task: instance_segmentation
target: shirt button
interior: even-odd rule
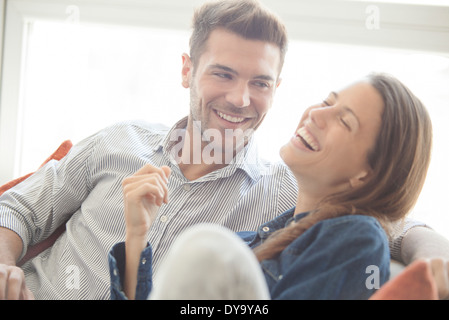
[[[163,216],[160,218],[160,222],[164,222],[163,223],[167,222],[168,219],[167,216]]]
[[[265,228],[264,226],[262,230],[265,232],[268,232],[270,229],[271,228],[265,226]]]
[[[191,186],[189,184],[185,184],[183,187],[184,190],[186,191],[190,191],[191,190]]]
[[[143,266],[144,265],[146,264],[146,260],[144,257],[141,262],[142,262]]]

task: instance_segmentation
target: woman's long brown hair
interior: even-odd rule
[[[383,99],[384,107],[381,126],[374,148],[368,155],[368,161],[373,173],[370,179],[358,188],[349,190],[342,193],[330,195],[319,204],[316,211],[302,219],[297,223],[273,233],[264,243],[253,249],[259,261],[273,258],[279,254],[293,241],[312,226],[322,220],[345,215],[355,214],[372,216],[378,219],[388,233],[391,222],[397,221],[405,217],[415,205],[424,184],[431,157],[432,139],[432,126],[430,117],[425,107],[421,102],[410,90],[394,77],[382,74],[371,74],[368,78],[369,83],[380,93]]]

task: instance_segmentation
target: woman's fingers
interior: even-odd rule
[[[170,174],[170,169],[167,167],[157,168],[150,165],[146,165],[133,175],[123,180],[123,189],[125,204],[125,215],[127,230],[140,235],[148,231],[156,216],[159,208],[162,204],[168,202],[168,177]]]
[[[123,187],[125,195],[134,195],[134,200],[137,200],[143,197],[148,196],[153,196],[158,198],[162,198],[163,202],[168,202],[168,189],[167,184],[161,176],[157,174],[145,174],[147,175],[135,176],[131,177],[124,180]]]
[[[163,202],[166,203],[168,202],[168,189],[167,185],[169,176],[171,171],[169,167],[165,166],[158,168],[150,165],[146,165],[139,170],[134,175],[124,179],[123,184],[124,189],[126,188],[128,191],[136,188],[143,184],[147,183],[157,185],[163,192]]]

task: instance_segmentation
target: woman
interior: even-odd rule
[[[389,254],[387,237],[391,224],[405,217],[415,204],[424,183],[430,160],[432,133],[430,117],[421,102],[399,81],[386,75],[374,74],[338,92],[333,92],[321,103],[306,110],[292,138],[280,151],[281,157],[296,177],[299,189],[296,207],[264,225],[256,232],[248,232],[239,234],[251,247],[262,268],[254,267],[254,255],[245,251],[221,230],[213,235],[203,229],[200,233],[190,233],[174,246],[172,255],[167,259],[152,298],[180,298],[191,299],[199,296],[188,296],[185,291],[172,289],[177,286],[218,288],[216,272],[225,266],[234,271],[224,283],[227,294],[217,298],[238,299],[242,278],[248,278],[253,288],[246,290],[253,295],[247,298],[298,299],[366,299],[389,278]],[[127,234],[125,244],[127,261],[115,261],[113,247],[110,257],[111,265],[125,264],[124,292],[128,298],[146,298],[151,289],[151,247],[146,247],[146,235],[160,205],[168,201],[166,184],[171,170],[167,167],[154,169],[145,187],[135,184],[133,178],[124,180],[125,208]],[[120,294],[118,269],[111,267],[112,285],[112,298],[119,298]],[[220,267],[209,267],[200,260],[207,256],[212,261],[218,261],[225,256],[237,252],[233,258],[223,258]],[[175,271],[180,269],[188,273],[177,277]],[[147,263],[143,266],[140,262],[145,255]],[[178,295],[167,295],[167,291]],[[141,280],[143,274],[147,280]]]

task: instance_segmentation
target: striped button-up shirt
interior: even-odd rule
[[[252,139],[228,166],[193,181],[186,180],[170,152],[176,145],[172,134],[173,130],[186,129],[186,117],[171,129],[142,123],[127,123],[111,126],[73,146],[68,155],[60,161],[52,161],[27,180],[4,194],[1,199],[0,210],[0,225],[15,231],[23,239],[25,253],[27,245],[35,244],[49,236],[60,225],[66,222],[66,231],[53,246],[23,266],[27,284],[37,299],[108,299],[110,285],[107,255],[112,246],[125,238],[124,206],[121,182],[124,178],[133,174],[147,163],[156,166],[169,165],[172,170],[168,185],[170,202],[160,207],[157,218],[151,227],[148,240],[154,249],[154,270],[157,274],[158,267],[177,235],[187,227],[202,222],[218,223],[235,231],[252,230],[292,207],[296,201],[296,182],[285,166],[281,164],[270,164],[258,158],[256,145]]]
[[[158,125],[152,125],[138,122],[118,124],[105,129],[73,146],[67,156],[60,161],[51,161],[23,183],[11,189],[0,198],[0,225],[16,232],[21,238],[24,244],[22,256],[26,253],[27,246],[38,243],[47,237],[61,224],[66,224],[66,230],[54,245],[23,265],[27,284],[37,299],[109,299],[110,283],[107,255],[114,244],[125,240],[124,204],[121,184],[123,179],[133,174],[146,164],[157,166],[169,165],[172,170],[168,183],[169,203],[162,205],[147,237],[154,251],[153,266],[155,275],[160,264],[176,237],[189,226],[202,222],[217,223],[236,231],[255,231],[262,224],[276,217],[295,205],[297,197],[297,187],[295,179],[285,165],[265,162],[258,157],[256,145],[253,138],[228,166],[193,181],[187,180],[180,170],[171,151],[176,148],[179,130],[185,130],[187,122],[185,117],[171,129]],[[390,243],[393,256],[400,257],[399,249],[402,235]],[[403,234],[411,225],[403,229]]]

